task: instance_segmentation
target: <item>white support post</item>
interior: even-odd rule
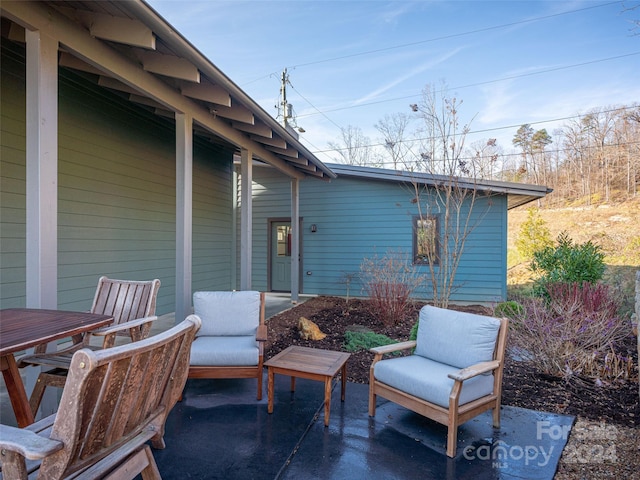
[[[57,249],[58,147],[58,42],[38,31],[31,31],[27,29],[25,33],[26,43],[26,301],[27,307],[57,309]]]
[[[299,181],[295,178],[291,178],[291,225],[292,229],[291,248],[291,303],[297,303],[299,299],[299,283],[300,261],[300,232],[299,209]]]
[[[176,299],[175,322],[178,323],[191,313],[192,265],[192,235],[193,169],[193,132],[192,127],[193,119],[189,114],[175,113],[176,123]]]
[[[58,41],[38,31],[27,30],[25,31],[26,49],[26,306],[30,308],[57,309],[58,258],[57,254],[58,246],[58,86]],[[40,414],[46,416],[56,411],[58,402],[53,391],[46,392],[41,403]],[[28,392],[33,389],[40,369],[27,368],[25,374],[25,387]],[[48,346],[52,351],[55,346]]]
[[[252,262],[252,166],[252,152],[247,149],[241,149],[241,214],[240,253],[240,290],[250,290],[252,283],[251,272]]]

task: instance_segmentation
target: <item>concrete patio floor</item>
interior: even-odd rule
[[[298,378],[295,392],[290,392],[290,378],[276,375],[274,412],[268,415],[266,394],[260,402],[256,400],[256,382],[251,380],[189,380],[182,400],[173,408],[166,425],[166,450],[153,450],[163,479],[336,479],[552,479],[574,418],[569,416],[538,412],[507,406],[503,407],[501,429],[493,429],[489,411],[471,420],[459,428],[457,456],[452,459],[446,457],[446,428],[385,400],[379,399],[376,417],[370,418],[367,413],[368,385],[348,383],[345,402],[340,402],[340,387],[334,387],[331,405],[330,426],[324,427],[323,384]]]

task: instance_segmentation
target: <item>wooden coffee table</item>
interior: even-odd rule
[[[325,386],[324,407],[324,422],[325,426],[329,425],[332,382],[337,373],[341,371],[341,401],[345,400],[346,376],[346,363],[351,354],[341,352],[297,346],[290,346],[264,363],[268,370],[268,413],[273,413],[274,391],[274,374],[279,374],[291,376],[291,392],[295,391],[295,378],[303,378],[313,380],[324,381]]]

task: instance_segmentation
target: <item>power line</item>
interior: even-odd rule
[[[318,114],[320,114],[335,126],[339,129],[343,128],[339,125],[325,114],[325,113],[321,111],[296,89],[294,85],[289,81],[288,83],[295,92],[313,108],[317,111]],[[300,117],[305,115],[300,115],[296,117]]]
[[[292,68],[304,67],[324,63],[382,52],[397,49],[454,38],[481,33],[493,30],[510,27],[523,24],[530,23],[566,15],[619,3],[619,1],[613,1],[607,3],[590,6],[579,9],[523,20],[483,28],[464,32],[447,35],[419,41],[413,42],[362,52],[336,57],[298,64],[291,67]]]
[[[568,120],[585,118],[593,113],[582,114],[534,122],[526,122],[507,126],[484,129],[466,132],[464,136],[474,134],[485,133],[509,129],[518,128],[524,124],[531,125],[535,125]],[[417,137],[415,138],[399,140],[397,143],[408,143],[428,141],[440,138],[441,137]],[[639,105],[632,105],[599,111],[598,113],[609,113],[624,110],[635,109],[640,107]],[[319,150],[311,153],[316,154],[347,150],[347,148],[341,149],[330,148],[332,149]],[[362,146],[363,148],[370,147],[384,147],[386,143],[381,142]],[[567,149],[562,149],[558,150],[545,150],[545,152],[551,153],[563,151]],[[637,142],[620,143],[619,146],[628,145],[635,145]],[[501,156],[509,156],[512,154],[501,154]]]
[[[611,148],[633,146],[640,146],[640,142],[635,142],[625,142],[613,143],[604,145],[605,149]],[[547,154],[558,154],[573,150],[570,148],[559,148],[549,150],[545,149],[542,153]],[[505,159],[511,157],[522,157],[522,152],[514,152],[512,153],[503,153],[497,154],[498,158]],[[417,160],[404,160],[400,162],[404,165],[414,165],[416,166],[424,162]],[[587,145],[582,148],[582,150],[600,150],[602,147],[595,145]],[[477,158],[473,156],[467,157],[456,157],[456,161],[470,161]],[[391,160],[381,162],[382,165],[389,165],[395,163]],[[612,169],[617,168],[622,169],[627,167],[611,165],[608,167]],[[432,159],[431,162],[445,162],[445,159]]]
[[[503,81],[543,74],[556,71],[604,62],[637,55],[640,55],[640,51],[594,60],[563,66],[557,67],[505,77],[497,79],[480,82],[459,86],[451,87],[452,90],[468,88],[495,83]],[[419,93],[406,96],[377,101],[342,107],[335,108],[322,111],[316,109],[320,115],[329,112],[341,111],[395,101],[404,100],[415,98],[422,94]],[[300,114],[299,117],[306,117],[316,115],[317,113]],[[439,90],[434,93],[441,93],[443,90]]]
[[[542,16],[524,20],[486,27],[479,29],[453,34],[402,44],[341,56],[328,58],[294,65],[286,68],[292,69],[340,60],[398,49],[428,43],[480,33],[523,24],[530,23],[589,10],[608,6],[619,3],[619,0],[605,3],[559,13]],[[245,87],[246,86],[279,73],[276,71],[244,83]]]

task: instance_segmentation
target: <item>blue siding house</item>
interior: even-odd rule
[[[415,261],[415,222],[420,213],[416,201],[415,182],[422,189],[432,187],[438,179],[431,175],[335,164],[327,164],[338,176],[329,182],[300,182],[299,191],[300,244],[299,291],[305,294],[314,294],[363,296],[364,292],[358,278],[363,259],[379,258],[389,253],[406,257],[422,281],[414,296],[423,299],[431,299],[432,295],[429,266]],[[500,182],[476,182],[467,186],[479,192],[471,213],[470,231],[456,275],[451,298],[452,302],[483,303],[503,301],[506,297],[507,210],[546,195],[546,187]],[[286,255],[291,239],[287,238],[285,248],[278,251],[277,229],[284,225],[283,238],[290,223],[290,182],[272,169],[262,168],[254,170],[253,231],[253,282],[257,289],[289,291],[289,284],[279,282],[283,271],[278,265]]]

